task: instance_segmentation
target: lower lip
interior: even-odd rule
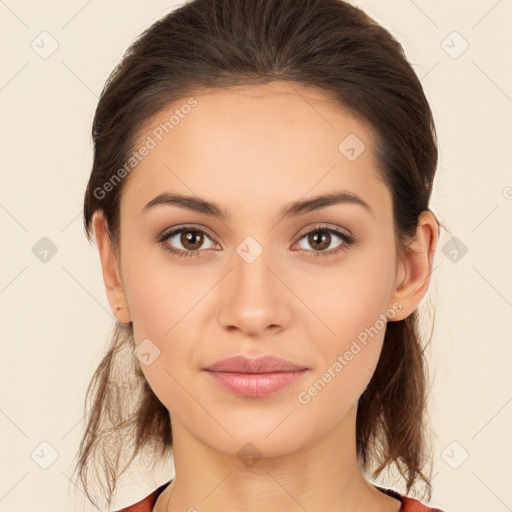
[[[206,371],[215,381],[218,384],[225,389],[239,396],[252,397],[264,397],[272,394],[291,385],[303,376],[309,370],[305,370],[290,372],[280,372],[253,374],[243,373],[221,372]]]

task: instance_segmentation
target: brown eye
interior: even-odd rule
[[[182,231],[180,237],[180,243],[187,249],[192,250],[196,250],[200,248],[202,244],[204,239],[203,234],[197,231],[193,231],[189,230],[190,231]]]
[[[326,231],[318,231],[311,233],[307,236],[308,242],[314,249],[323,250],[329,247],[331,239],[331,234]]]
[[[355,242],[355,238],[335,228],[329,228],[323,227],[321,228],[316,228],[303,235],[300,240],[305,241],[313,250],[308,250],[308,252],[325,253],[325,256],[336,253],[347,248]],[[336,244],[336,238],[343,242]],[[330,245],[334,242],[334,246]],[[298,247],[302,249],[304,247]]]
[[[168,251],[176,255],[185,257],[190,256],[199,256],[203,249],[205,250],[215,248],[215,244],[207,233],[200,229],[189,227],[180,227],[182,228],[175,229],[164,235],[159,240]],[[209,239],[210,245],[205,247],[205,244]]]

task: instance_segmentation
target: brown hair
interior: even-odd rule
[[[222,88],[238,85],[258,85],[278,79],[312,87],[329,95],[353,115],[369,124],[375,133],[374,151],[379,173],[392,194],[396,248],[401,256],[407,251],[407,243],[414,237],[420,213],[428,208],[438,158],[436,134],[432,114],[421,85],[400,44],[386,30],[358,8],[339,0],[193,0],[174,10],[145,30],[127,51],[107,81],[98,104],[93,123],[94,161],[84,200],[84,227],[90,242],[92,213],[103,210],[113,249],[119,247],[120,199],[125,180],[105,191],[115,172],[125,165],[146,122],[172,102],[202,88]],[[426,346],[420,338],[417,310],[404,320],[388,323],[381,355],[373,377],[358,401],[356,436],[359,464],[365,472],[377,463],[373,478],[394,462],[409,492],[418,479],[425,483],[429,500],[433,488],[423,466],[432,459],[427,450],[426,402],[427,384]],[[85,407],[88,422],[79,449],[76,469],[89,499],[91,470],[104,479],[103,492],[109,505],[119,477],[146,447],[159,448],[161,455],[172,453],[172,435],[169,413],[150,388],[133,353],[133,325],[115,324],[110,346],[88,386]]]

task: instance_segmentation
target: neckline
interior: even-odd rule
[[[399,511],[399,512],[403,512],[405,504],[405,501],[403,496],[398,492],[393,489],[389,488],[385,488],[375,484],[372,484],[375,488],[381,492],[398,500],[401,504]]]
[[[389,488],[385,488],[375,484],[371,485],[381,492],[398,500],[401,504],[399,512],[402,512],[404,508],[404,500],[402,495],[398,492],[393,489]],[[174,478],[163,484],[156,489],[152,495],[154,498],[151,504],[152,508],[156,502],[156,501],[159,496],[172,482]]]
[[[173,479],[172,479],[165,483],[164,483],[158,487],[144,499],[142,503],[149,507],[147,512],[153,512],[156,502],[158,498],[167,487],[172,483]],[[123,512],[124,510],[118,512]]]

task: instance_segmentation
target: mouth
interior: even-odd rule
[[[303,370],[308,368],[306,366],[295,363],[283,358],[271,355],[265,355],[254,358],[246,355],[237,355],[222,359],[209,366],[201,369],[211,371],[241,373],[247,374],[283,372],[290,372]]]
[[[292,385],[304,376],[310,370],[306,369],[287,371],[277,371],[261,373],[245,373],[221,371],[214,371],[206,369],[204,372],[209,378],[223,389],[233,394],[238,396],[258,398],[272,395]]]

